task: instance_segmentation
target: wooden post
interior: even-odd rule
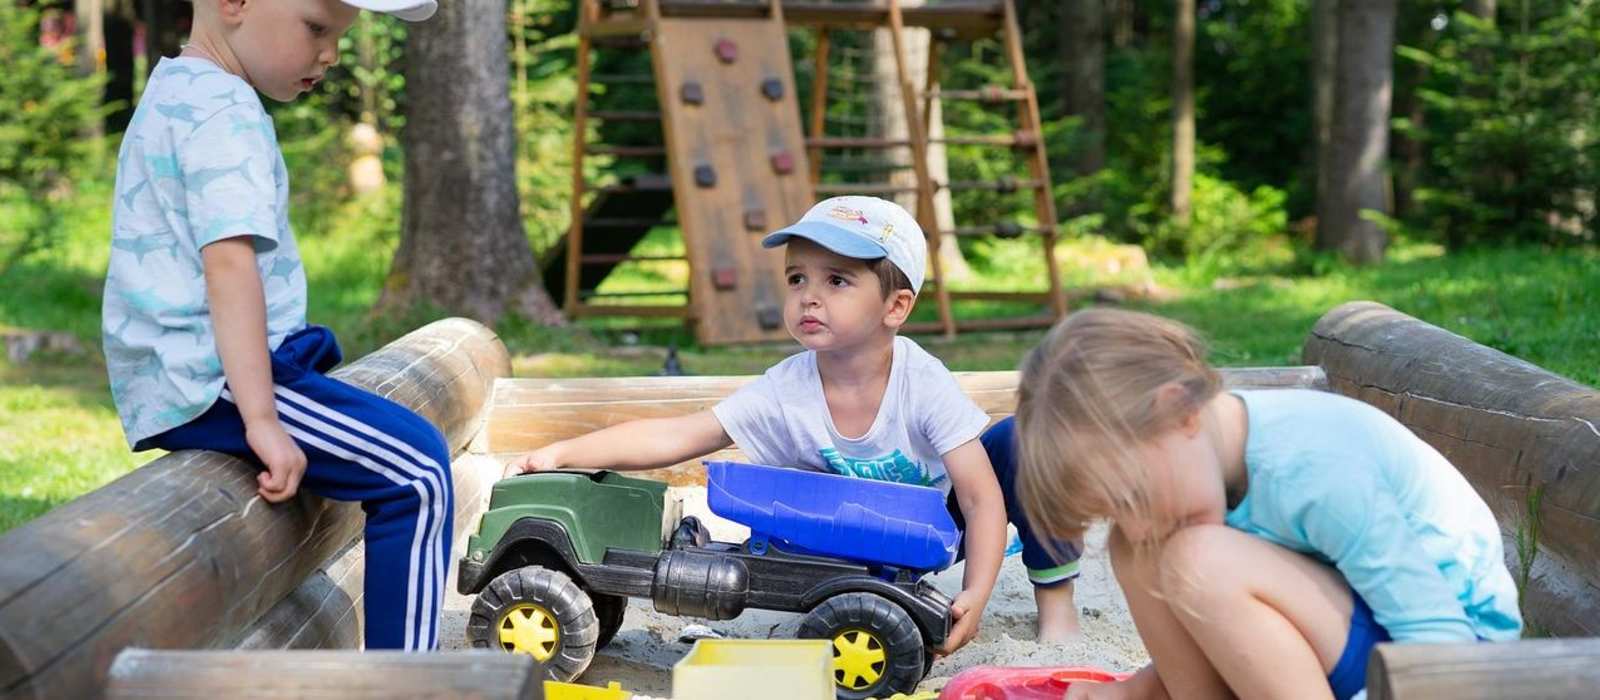
[[[810,140],[814,143],[825,136],[827,101],[827,92],[829,85],[829,57],[831,46],[831,31],[826,27],[817,29],[817,43],[814,57],[809,132]],[[820,184],[823,154],[821,146],[810,146],[809,152],[811,171],[811,179],[814,187]]]
[[[361,533],[363,517],[358,504],[341,504],[304,494],[287,504],[267,506],[256,494],[256,467],[217,453],[185,451],[167,455],[0,537],[0,695],[9,698],[79,698],[99,695],[115,653],[129,646],[209,648],[235,644],[243,631]],[[418,412],[441,430],[452,451],[461,449],[479,428],[493,381],[511,373],[506,349],[489,329],[469,320],[453,319],[432,323],[333,373],[339,379],[378,393]]]
[[[470,700],[518,700],[543,698],[542,679],[535,674],[535,662],[530,656],[481,651],[422,654],[390,652],[318,651],[243,652],[237,651],[165,651],[130,648],[116,656],[106,697],[112,700],[130,700],[150,698],[208,700],[212,698],[446,698]]]
[[[1379,407],[1436,448],[1458,468],[1493,510],[1505,534],[1512,573],[1522,587],[1522,610],[1530,629],[1558,636],[1600,636],[1600,451],[1600,392],[1374,302],[1351,302],[1328,312],[1316,325],[1304,344],[1304,360],[1323,366],[1333,390]],[[1536,530],[1538,546],[1517,553],[1518,534],[1525,540]]]
[[[1498,700],[1505,697],[1521,700],[1573,700],[1594,698],[1600,688],[1600,639],[1532,639],[1506,643],[1471,643],[1440,645],[1416,644],[1381,644],[1375,649],[1369,661],[1366,686],[1370,700]]]
[[[591,41],[589,29],[598,18],[598,9],[593,0],[580,0],[578,42],[576,50],[577,76],[577,92],[575,100],[574,128],[569,231],[566,247],[567,256],[562,305],[564,313],[570,318],[577,318],[580,312],[579,287],[583,249],[585,202],[584,156],[588,146],[587,131],[588,104],[591,73]]]
[[[917,217],[923,228],[928,250],[928,256],[935,282],[940,321],[945,338],[952,338],[956,334],[947,281],[944,277],[939,251],[942,237],[933,200],[933,185],[928,165],[926,132],[917,116],[921,113],[917,105],[916,88],[910,80],[903,35],[904,25],[899,0],[888,0],[890,29],[895,55],[897,76],[908,127],[908,137],[913,157],[913,166],[918,180],[917,197]]]
[[[1051,312],[1056,318],[1066,313],[1066,299],[1062,291],[1058,260],[1055,253],[1058,221],[1036,92],[1027,75],[1021,34],[1012,0],[1003,0],[1005,11],[1005,41],[1013,75],[1013,88],[1025,91],[1025,98],[1021,105],[1021,128],[1032,133],[1034,141],[1029,160],[1030,175],[1039,185],[1034,188],[1036,217],[1043,232],[1041,238],[1047,269]]]

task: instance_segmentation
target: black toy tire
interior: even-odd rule
[[[554,619],[557,636],[544,659],[532,653],[541,677],[558,681],[569,681],[585,671],[595,655],[600,629],[593,602],[588,594],[565,573],[538,566],[527,566],[500,574],[484,588],[473,604],[467,627],[467,640],[473,648],[514,651],[501,642],[498,631],[512,612],[535,605]]]
[[[594,609],[599,625],[598,639],[595,646],[597,650],[605,648],[612,640],[623,624],[628,604],[627,597],[605,594],[593,593],[589,595],[594,603]]]
[[[925,674],[925,646],[921,632],[909,614],[898,605],[880,595],[864,592],[852,592],[838,595],[825,600],[804,616],[799,627],[798,638],[833,640],[836,661],[841,655],[838,639],[843,635],[860,632],[870,635],[881,645],[883,660],[872,667],[878,672],[876,679],[861,687],[846,686],[843,669],[836,671],[835,682],[836,697],[842,700],[861,700],[874,697],[887,697],[897,693],[912,694]]]

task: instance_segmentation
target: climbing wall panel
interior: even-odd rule
[[[692,319],[700,342],[710,344],[782,340],[788,338],[781,321],[784,289],[782,250],[765,250],[759,245],[764,234],[799,218],[813,201],[786,32],[781,18],[757,19],[662,18],[651,47],[676,208],[693,273],[689,288]]]

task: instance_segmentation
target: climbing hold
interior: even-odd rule
[[[989,103],[996,103],[1004,101],[1006,97],[1005,89],[998,85],[990,84],[982,87],[980,91],[981,101]]]
[[[712,271],[712,281],[715,289],[725,291],[735,289],[737,285],[737,268],[729,266],[717,266]]]
[[[793,156],[788,150],[783,150],[772,154],[770,159],[771,165],[774,171],[779,174],[788,174],[792,172],[795,166]]]
[[[715,170],[710,164],[702,164],[695,167],[694,172],[695,183],[700,187],[705,188],[710,188],[715,186],[717,178]]]
[[[1000,238],[1005,239],[1013,239],[1019,237],[1022,233],[1022,227],[1018,224],[1014,222],[1003,222],[995,225],[995,235]]]
[[[736,61],[738,54],[738,48],[736,43],[730,39],[723,38],[716,41],[714,45],[714,53],[721,62],[725,64],[731,64]]]
[[[1004,194],[1008,194],[1016,192],[1019,187],[1019,183],[1016,177],[1011,175],[1003,175],[997,179],[995,185],[997,192]]]
[[[756,314],[758,323],[763,330],[775,330],[782,327],[783,321],[781,311],[777,306],[769,304],[763,304],[758,306]]]
[[[761,82],[761,93],[769,100],[775,102],[783,98],[784,93],[784,87],[782,81],[777,78],[767,78]]]
[[[749,209],[744,212],[743,222],[746,229],[752,232],[765,232],[767,227],[766,211],[758,209]]]
[[[684,103],[692,105],[701,105],[704,101],[704,96],[703,89],[700,83],[696,81],[686,81],[682,86],[680,92],[681,99]]]

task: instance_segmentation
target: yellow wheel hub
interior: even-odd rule
[[[524,603],[511,608],[501,619],[499,626],[499,637],[501,645],[506,651],[532,655],[538,662],[544,662],[553,657],[560,637],[559,625],[555,617],[544,607],[530,603]]]
[[[846,630],[833,638],[834,656],[834,676],[838,686],[851,690],[860,690],[871,687],[882,678],[885,668],[885,649],[880,640],[872,633],[861,630]]]

